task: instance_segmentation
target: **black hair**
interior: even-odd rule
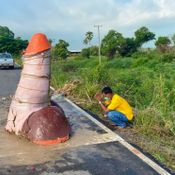
[[[112,89],[109,87],[107,86],[102,89],[102,93],[106,94],[111,93],[113,93]]]

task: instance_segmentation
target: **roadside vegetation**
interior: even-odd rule
[[[19,55],[20,54],[22,50],[26,48],[28,44],[28,41],[26,40],[21,39],[21,37],[15,37],[15,35],[8,27],[4,26],[0,26],[0,52],[8,52],[12,54],[13,54],[13,56]]]

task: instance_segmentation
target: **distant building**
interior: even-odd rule
[[[76,55],[81,53],[81,50],[69,50],[69,54],[72,55]]]

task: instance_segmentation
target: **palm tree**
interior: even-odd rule
[[[93,37],[93,32],[90,31],[86,32],[84,41],[82,42],[87,45],[87,43],[90,47],[90,43]]]

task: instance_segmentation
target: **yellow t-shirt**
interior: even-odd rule
[[[128,119],[128,120],[132,120],[133,116],[133,112],[131,107],[125,99],[116,94],[114,94],[112,98],[111,102],[108,106],[107,108],[110,110],[115,110],[120,112],[124,114]]]

